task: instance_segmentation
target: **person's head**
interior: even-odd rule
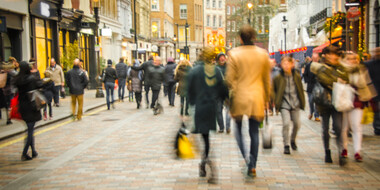
[[[338,47],[334,46],[329,46],[325,48],[324,48],[322,53],[325,55],[325,59],[326,63],[333,65],[337,65],[339,64],[339,60],[340,50]]]
[[[201,52],[199,58],[201,58],[199,59],[205,63],[203,64],[213,64],[213,61],[215,61],[215,58],[217,55],[215,51],[215,48],[208,46],[209,47],[205,47]]]
[[[150,55],[148,59],[149,60],[154,60],[154,56],[152,55]]]
[[[313,53],[312,56],[311,60],[314,62],[319,62],[320,57],[318,53]]]
[[[360,59],[358,55],[358,54],[355,53],[350,51],[348,51],[344,53],[342,59],[343,57],[343,61],[348,64],[353,65],[359,65],[360,63]]]
[[[161,65],[161,58],[159,56],[155,56],[157,57],[154,57],[154,65],[157,66]]]
[[[19,64],[16,59],[17,58],[11,57],[9,57],[8,62],[13,64],[15,68],[19,68]]]
[[[191,67],[192,66],[190,62],[188,60],[184,59],[185,60],[181,60],[178,65],[178,67],[181,66]]]
[[[167,61],[167,63],[174,63],[174,59],[171,57],[169,57]]]
[[[290,75],[292,72],[293,67],[294,69],[294,60],[293,58],[288,56],[285,56],[281,58],[281,66],[285,74]]]
[[[110,67],[112,66],[112,60],[108,59],[107,62],[107,66]]]
[[[84,61],[81,59],[80,58],[80,63],[79,65],[82,69],[83,67]]]
[[[31,68],[29,64],[27,64],[29,63],[25,61],[21,61],[19,65],[20,71],[19,69],[19,74],[18,74],[21,78],[22,76],[29,75],[31,72]]]
[[[224,53],[222,52],[221,52],[217,55],[216,59],[217,63],[222,66],[224,66],[226,62],[226,57]]]
[[[253,45],[253,42],[256,38],[256,31],[249,25],[245,25],[239,30],[240,40],[241,38],[241,43],[245,45]]]
[[[377,47],[371,50],[372,59],[377,60],[379,60],[380,58],[380,47]]]
[[[119,60],[119,63],[123,63],[124,62],[124,58],[122,56]]]
[[[36,59],[35,58],[30,58],[29,60],[29,64],[33,67],[31,68],[35,70],[36,68],[37,70],[37,66]]]
[[[56,62],[54,58],[51,58],[50,62],[50,66],[53,67],[56,65]]]
[[[305,59],[306,64],[307,63],[311,62],[311,59],[308,55]]]
[[[76,59],[75,58],[73,62],[74,66],[75,66],[79,67],[80,65],[80,60],[81,59],[77,58]]]
[[[275,59],[270,59],[270,63],[272,70],[275,66],[276,67],[277,64]]]

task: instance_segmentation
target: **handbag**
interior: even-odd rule
[[[363,110],[363,114],[361,122],[361,124],[367,125],[365,124],[372,124],[374,120],[374,113],[372,107],[373,106],[367,106],[369,107],[365,107]]]
[[[42,109],[45,105],[47,101],[46,100],[46,99],[42,93],[41,93],[37,90],[33,90],[28,92],[28,96],[31,103],[32,108],[36,111],[38,111]]]
[[[4,73],[0,73],[0,88],[4,88],[6,86],[7,78],[7,73],[6,72]]]
[[[355,94],[355,90],[349,84],[345,84],[337,82],[333,83],[332,99],[332,103],[336,110],[340,112],[347,111],[348,111],[354,108],[353,101],[354,103]]]
[[[63,88],[62,86],[60,94],[63,99],[66,97],[66,94],[64,86]]]
[[[177,157],[181,159],[190,159],[195,158],[195,155],[193,151],[193,146],[188,137],[189,132],[186,128],[184,124],[182,122],[182,126],[179,130],[176,137],[175,142],[174,148],[176,152]]]
[[[19,112],[19,98],[18,100],[19,95],[17,93],[11,101],[10,104],[10,119],[15,119],[22,120],[21,114]]]
[[[132,90],[132,86],[131,82],[128,82],[127,86],[127,90],[131,92]]]

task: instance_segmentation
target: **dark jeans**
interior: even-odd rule
[[[173,106],[174,106],[175,96],[176,82],[169,82],[168,85],[168,96],[169,104]]]
[[[32,150],[32,152],[36,152],[34,138],[33,133],[34,135],[34,130],[35,122],[30,122],[25,124],[27,124],[27,138],[25,142],[25,144],[22,155],[26,155],[28,151],[29,147],[30,146]]]
[[[52,107],[51,103],[46,103],[48,104],[45,104],[44,108],[44,112],[48,111],[47,110],[47,106],[49,109],[49,116],[52,117],[53,116]]]
[[[217,111],[217,122],[219,126],[219,130],[223,131],[224,130],[224,126],[223,109],[223,102],[222,100],[218,100]],[[231,119],[228,112],[229,112],[227,107],[226,110],[227,108],[225,116],[226,120],[226,130],[229,130],[230,128],[230,121]]]
[[[147,105],[149,105],[149,95],[150,85],[145,85],[144,88],[145,89],[146,101]]]
[[[314,116],[315,118],[319,117],[319,114],[317,110],[314,102],[312,93],[308,93],[308,99],[309,103],[310,115],[313,115],[314,112]]]
[[[332,108],[331,110],[325,113],[321,114],[322,118],[322,136],[325,150],[329,150],[329,144],[330,136],[329,131],[330,115],[332,118],[333,130],[334,130],[336,137],[336,141],[339,153],[341,153],[343,149],[342,134],[342,122],[343,116],[342,112],[338,112],[334,109]]]
[[[118,94],[119,100],[123,100],[124,98],[125,87],[126,83],[126,79],[118,79]]]
[[[181,106],[180,115],[183,115],[183,111],[185,111],[185,115],[189,115],[188,111],[189,107],[189,103],[187,97],[183,96],[179,97],[181,98]]]
[[[237,141],[240,150],[244,158],[248,164],[248,169],[256,168],[256,164],[258,155],[259,141],[259,130],[260,122],[259,122],[252,118],[250,118],[249,121],[249,133],[251,140],[250,149],[249,162],[247,161],[246,156],[244,141],[242,133],[242,121],[236,121],[237,130],[235,134],[235,137]]]
[[[62,86],[60,85],[58,86],[54,86],[54,90],[55,89],[53,93],[53,97],[54,101],[55,104],[59,104],[59,96]]]
[[[135,92],[135,96],[136,102],[137,104],[141,104],[142,95],[141,92]]]
[[[375,110],[374,113],[374,120],[373,124],[374,132],[375,134],[380,135],[380,102],[375,101],[375,103],[377,107],[378,108],[373,110]]]
[[[113,95],[114,91],[115,83],[110,82],[106,82],[105,84],[106,92],[106,98],[107,106],[108,110],[110,107],[111,102],[112,104],[114,103],[114,99]],[[111,95],[111,101],[109,100],[110,98]]]
[[[158,99],[160,90],[152,90],[153,94],[152,97],[151,108],[154,108],[156,105],[156,103]]]

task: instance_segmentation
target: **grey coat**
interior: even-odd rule
[[[118,79],[126,79],[127,77],[127,73],[128,67],[125,63],[121,62],[117,64],[116,64],[115,68],[116,70],[116,74]]]
[[[160,90],[161,88],[162,83],[165,83],[166,81],[165,71],[164,67],[160,66],[150,66],[148,70],[149,75],[147,76],[149,77],[148,80],[151,86],[152,90]]]

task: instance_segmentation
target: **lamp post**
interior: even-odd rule
[[[138,48],[137,34],[137,30],[136,15],[136,0],[134,0],[134,29],[135,27],[134,32],[134,38],[136,47],[134,57],[135,55],[135,59],[138,59],[138,52],[137,54]]]
[[[250,26],[251,24],[251,10],[253,7],[253,3],[249,2],[247,5],[249,14],[248,22]]]
[[[188,23],[186,19],[185,30],[185,49],[186,59],[188,59],[189,49],[187,48],[189,48],[187,44],[187,29],[188,29],[190,25]]]
[[[103,90],[102,89],[102,85],[100,73],[101,73],[100,68],[99,51],[97,51],[96,54],[97,66],[97,70],[98,76],[96,81],[97,81],[96,95],[95,93],[96,98],[103,98],[104,96]],[[93,0],[94,14],[94,15],[96,22],[95,32],[96,40],[96,46],[99,46],[99,9],[99,0]]]
[[[174,59],[176,59],[176,50],[177,52],[176,47],[177,38],[175,34],[174,35],[173,39],[174,43],[174,51],[175,49],[174,54]]]
[[[178,23],[174,23],[177,27],[177,35],[176,35],[178,38],[176,42],[176,43],[179,43],[179,30],[178,32],[179,28],[178,29],[179,24]],[[176,46],[179,48],[180,48],[179,44]],[[177,50],[176,49],[176,51],[177,51]],[[179,53],[179,55],[180,55],[180,54]]]
[[[286,16],[283,16],[282,25],[283,30],[284,28],[284,51],[286,51],[286,30],[288,26],[288,20],[286,20]]]

